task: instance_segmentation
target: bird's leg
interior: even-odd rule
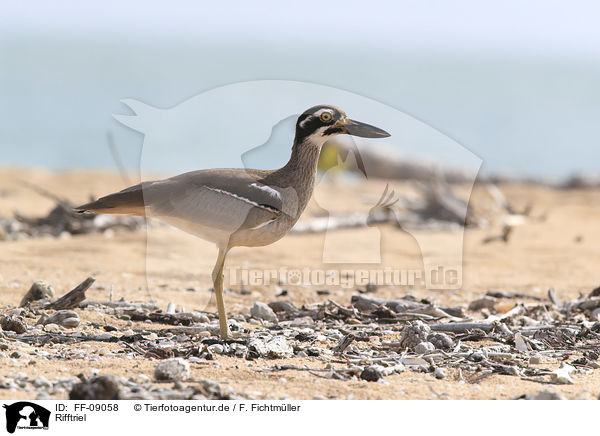
[[[221,338],[225,341],[231,337],[231,333],[228,326],[227,317],[224,301],[223,276],[223,269],[227,252],[219,247],[219,251],[216,263],[212,273],[212,277],[216,296]]]

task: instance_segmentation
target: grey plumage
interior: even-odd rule
[[[222,338],[230,337],[223,299],[222,271],[227,251],[234,246],[261,246],[271,244],[285,235],[297,221],[307,205],[313,191],[319,154],[323,143],[332,136],[345,133],[366,137],[383,137],[390,136],[386,132],[373,126],[348,119],[342,110],[331,106],[316,106],[307,110],[298,118],[295,137],[290,159],[284,167],[276,170],[234,169],[209,169],[190,172],[162,180],[144,182],[75,208],[79,212],[108,213],[140,215],[155,217],[204,239],[215,243],[220,250],[213,273]]]

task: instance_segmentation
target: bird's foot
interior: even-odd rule
[[[244,341],[248,339],[250,335],[240,332],[232,332],[228,327],[226,331],[221,331],[220,336],[220,338],[224,341]]]

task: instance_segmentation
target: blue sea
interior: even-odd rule
[[[137,131],[116,120],[112,114],[133,115],[132,109],[120,101],[127,98],[165,112],[211,90],[228,85],[252,81],[279,80],[323,86],[360,96],[404,114],[406,123],[380,126],[393,131],[393,141],[386,144],[391,151],[444,163],[450,160],[436,143],[443,136],[481,159],[483,171],[532,176],[564,177],[576,172],[597,173],[600,160],[600,64],[579,59],[476,53],[354,47],[329,51],[301,44],[200,41],[195,42],[124,40],[112,38],[81,40],[30,35],[0,39],[0,166],[62,168],[115,168],[115,161],[106,142],[110,134],[126,168],[139,169],[146,133]],[[238,166],[240,148],[258,146],[248,127],[262,120],[280,122],[281,133],[274,131],[271,141],[279,142],[283,153],[267,153],[260,161],[265,169],[279,165],[290,148],[293,131],[293,113],[283,112],[280,120],[272,119],[277,98],[294,100],[294,96],[255,92],[242,101],[233,96],[212,103],[197,117],[202,129],[201,144],[185,138],[186,131],[173,122],[155,146],[162,147],[164,159],[148,159],[145,170],[168,172],[184,167]],[[377,108],[368,113],[347,104],[366,121],[396,123]],[[459,156],[456,164],[471,165]],[[313,102],[338,104],[337,100]],[[187,149],[200,153],[181,153]]]

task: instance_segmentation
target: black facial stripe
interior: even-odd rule
[[[301,142],[321,128],[326,127],[326,132],[322,133],[325,135],[330,135],[336,133],[343,133],[343,131],[338,128],[331,127],[339,120],[346,116],[336,108],[328,105],[318,105],[307,110],[299,116],[296,126],[296,141]],[[325,122],[320,118],[320,114],[316,116],[317,112],[325,110],[331,113],[331,119]]]
[[[323,124],[319,118],[310,115],[301,120],[299,118],[296,128],[296,140],[301,141],[313,133],[319,128],[323,126]]]
[[[338,133],[344,133],[344,129],[343,129],[339,127],[330,127],[324,131],[324,135],[330,135]]]

